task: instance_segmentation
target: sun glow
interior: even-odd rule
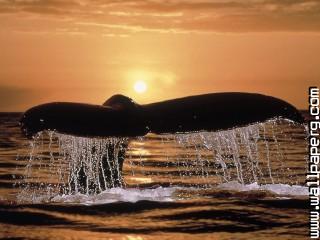
[[[145,82],[143,80],[139,80],[135,82],[134,86],[134,90],[138,93],[143,93],[147,90],[147,86]]]

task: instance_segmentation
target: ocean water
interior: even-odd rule
[[[213,133],[207,132],[171,135],[148,135],[144,137],[128,139],[96,139],[80,138],[45,131],[30,142],[21,134],[18,124],[20,113],[0,113],[0,237],[4,239],[182,239],[306,239],[308,235],[308,190],[305,185],[305,176],[307,164],[307,147],[305,127],[285,120],[279,119],[232,130]],[[107,159],[101,157],[112,147],[112,156],[117,156],[124,148],[126,152],[122,172],[119,164],[113,165],[111,154]],[[114,168],[107,183],[103,181],[103,168]],[[85,185],[77,182],[85,172]]]

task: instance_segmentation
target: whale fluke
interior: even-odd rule
[[[36,106],[26,111],[21,120],[21,129],[26,136],[31,137],[44,130],[54,130],[60,133],[88,137],[122,137],[143,136],[150,132],[158,134],[171,133],[180,133],[200,131],[214,131],[240,127],[278,117],[286,118],[302,124],[304,120],[296,108],[283,100],[259,94],[249,93],[213,93],[203,95],[193,96],[142,105],[137,104],[130,98],[123,95],[115,95],[108,99],[102,106],[89,104],[60,102],[49,103]],[[107,145],[108,152],[102,157],[100,171],[99,186],[101,191],[109,188],[122,186],[122,168],[128,143],[127,139],[118,143],[110,141]],[[89,193],[85,190],[91,188],[88,184],[88,177],[84,166],[80,165],[76,176],[70,183],[70,192]],[[120,149],[117,153],[114,149]]]
[[[224,130],[264,121],[277,117],[289,119],[298,123],[303,123],[304,119],[296,108],[290,104],[280,99],[274,97],[253,93],[228,92],[226,93],[214,93],[187,97],[142,105],[137,104],[130,98],[120,94],[112,96],[102,106],[89,104],[79,103],[57,102],[44,104],[33,107],[25,112],[21,120],[21,127],[24,134],[29,137],[43,130],[54,130],[58,132],[77,136],[94,137],[123,137],[142,136],[150,132],[158,134],[183,132],[210,131]]]

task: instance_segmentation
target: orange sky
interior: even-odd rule
[[[116,92],[130,96],[141,104],[165,99],[210,92],[233,91],[259,92],[285,99],[300,108],[307,108],[308,86],[320,84],[320,1],[298,0],[169,0],[90,0],[0,0],[0,111],[23,111],[34,105],[51,101],[65,101],[86,102],[100,104]],[[145,81],[148,90],[143,93],[136,93],[133,88],[134,83],[139,80]]]

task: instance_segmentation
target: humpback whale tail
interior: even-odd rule
[[[296,108],[283,100],[259,94],[247,93],[214,93],[169,100],[150,104],[140,105],[124,95],[115,95],[108,99],[102,106],[79,103],[56,102],[39,105],[26,111],[21,120],[21,127],[24,134],[29,137],[44,130],[54,130],[60,133],[88,137],[123,137],[142,136],[150,132],[158,134],[204,131],[216,131],[239,127],[279,117],[285,118],[303,124],[304,119]],[[107,153],[102,157],[100,170],[104,179],[98,179],[101,190],[122,185],[122,177],[121,172],[127,146],[127,140],[120,143],[112,142],[107,143]],[[71,191],[81,191],[85,193],[88,188],[88,178],[85,167],[81,164],[75,168],[79,169],[75,177],[70,181]]]
[[[43,130],[54,130],[58,132],[79,136],[94,137],[110,137],[108,136],[121,137],[142,136],[150,132],[159,134],[168,133],[223,130],[259,122],[278,117],[289,119],[298,123],[304,123],[304,119],[296,108],[290,104],[280,99],[264,95],[252,93],[246,93],[231,92],[227,93],[216,93],[193,96],[142,105],[135,103],[132,99],[122,95],[115,95],[108,99],[102,106],[79,103],[57,102],[44,104],[36,106],[26,111],[21,120],[21,127],[24,134],[29,137]]]

